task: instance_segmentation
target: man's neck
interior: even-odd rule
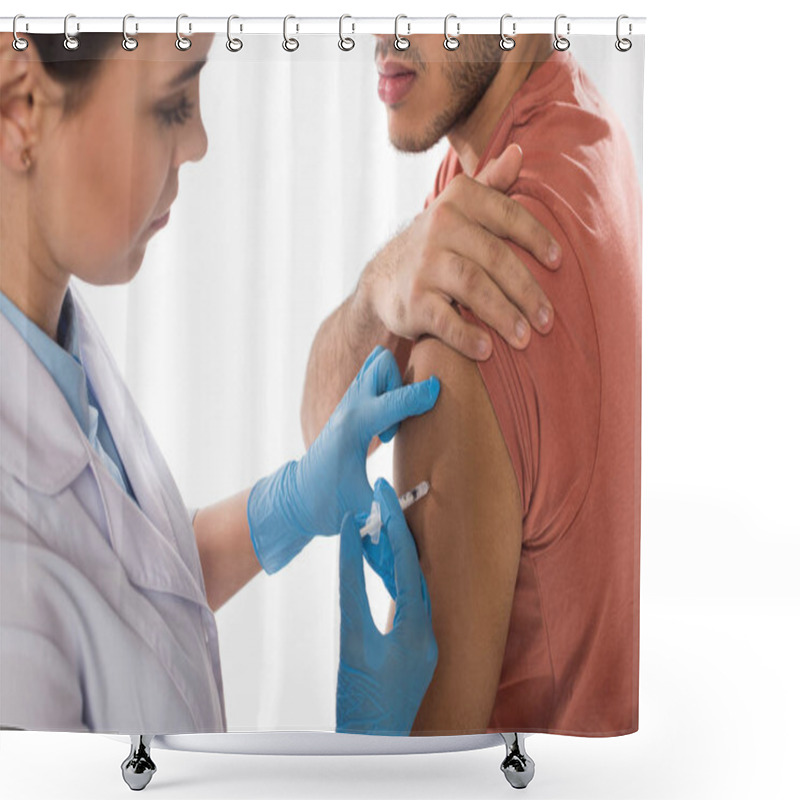
[[[466,174],[472,176],[495,128],[512,97],[533,71],[541,65],[551,51],[550,37],[546,35],[533,35],[518,38],[514,49],[506,53],[494,79],[468,118],[451,129],[446,136],[455,151]]]

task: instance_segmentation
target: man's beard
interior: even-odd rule
[[[494,79],[500,67],[496,37],[484,35],[462,36],[460,48],[453,52],[455,59],[444,64],[444,75],[450,87],[449,103],[437,113],[424,131],[416,135],[395,135],[391,140],[394,147],[403,152],[422,152],[431,148],[454,127],[467,119],[474,110]],[[416,64],[420,65],[419,58],[412,57]]]

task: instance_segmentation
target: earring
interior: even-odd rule
[[[24,149],[21,155],[21,160],[23,165],[27,170],[31,166],[32,160],[28,149]]]

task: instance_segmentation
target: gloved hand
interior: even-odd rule
[[[252,543],[262,567],[271,574],[283,567],[316,535],[334,535],[339,532],[341,521],[347,511],[368,513],[373,498],[366,472],[366,461],[369,444],[377,434],[385,443],[393,437],[403,419],[430,411],[438,396],[440,383],[434,375],[425,381],[404,386],[397,364],[391,351],[379,346],[369,356],[318,437],[300,460],[290,462],[255,484],[248,497],[247,514]]]
[[[439,655],[432,627],[430,601],[425,580],[420,568],[415,542],[408,528],[395,492],[385,480],[376,481],[375,497],[380,504],[383,524],[381,538],[386,534],[394,553],[397,604],[393,629],[384,635],[374,625],[366,591],[360,537],[353,515],[349,512],[342,521],[340,544],[340,605],[341,609],[340,654],[337,687],[337,732],[389,735],[408,735],[434,673]]]

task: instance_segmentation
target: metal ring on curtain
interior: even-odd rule
[[[21,18],[25,18],[24,15],[19,14],[14,16],[12,27],[13,36],[12,47],[18,51],[22,51],[26,49],[29,43],[28,40],[19,37],[17,33],[17,20]]]
[[[500,40],[499,45],[502,50],[508,51],[513,49],[515,45],[515,40],[504,33],[504,24],[506,19],[512,18],[512,14],[503,14],[500,20]],[[512,35],[516,33],[516,29],[515,22],[512,22]]]
[[[238,38],[231,38],[231,20],[240,18],[236,15],[229,15],[227,23],[227,35],[226,48],[231,52],[237,52],[243,48],[243,42]]]
[[[346,52],[352,50],[355,45],[355,41],[349,37],[344,37],[343,32],[343,23],[345,19],[353,19],[349,14],[343,14],[339,20],[339,40],[338,45],[341,50]],[[355,33],[355,25],[353,22],[351,32]]]
[[[126,51],[134,51],[138,46],[138,40],[134,37],[129,37],[126,31],[127,20],[130,18],[134,18],[134,14],[126,14],[123,19],[122,26],[122,31],[123,37],[121,45]],[[138,23],[136,27],[138,31]]]
[[[451,37],[448,32],[448,21],[451,19],[456,18],[456,14],[449,14],[445,16],[444,25],[444,40],[443,45],[446,50],[451,51],[456,50],[459,46],[460,43],[457,37],[460,32],[460,23],[456,22],[456,37]]]
[[[288,21],[297,18],[292,15],[288,15],[284,18],[283,29],[283,39],[282,46],[285,51],[290,52],[296,51],[299,47],[299,43],[298,39],[292,37],[288,37],[287,30]]]
[[[394,46],[397,51],[404,51],[410,47],[410,40],[399,35],[399,19],[407,19],[407,15],[398,15],[395,19],[395,37]],[[410,24],[408,24],[408,32],[410,35]]]
[[[553,45],[556,50],[563,51],[567,50],[570,45],[569,39],[560,35],[558,31],[558,23],[561,18],[566,19],[568,15],[560,14],[555,17],[554,28],[554,40]],[[567,21],[567,33],[570,34],[570,23]]]
[[[64,34],[65,36],[63,44],[64,48],[70,51],[74,51],[78,49],[80,43],[78,38],[71,36],[68,32],[68,22],[69,18],[76,18],[75,14],[70,13],[65,16],[64,21]],[[79,30],[79,23],[76,28]]]
[[[192,43],[190,39],[183,37],[180,31],[180,22],[181,18],[189,18],[187,13],[177,15],[176,24],[176,33],[177,37],[175,45],[177,49],[184,51],[188,50],[191,46]],[[189,30],[191,33],[191,23],[189,23]]]
[[[628,15],[621,15],[617,18],[616,29],[616,39],[615,46],[618,51],[622,52],[626,52],[631,49],[632,43],[630,39],[620,37],[620,23],[622,19],[628,19]],[[632,27],[630,23],[628,23],[628,34],[632,34]]]

